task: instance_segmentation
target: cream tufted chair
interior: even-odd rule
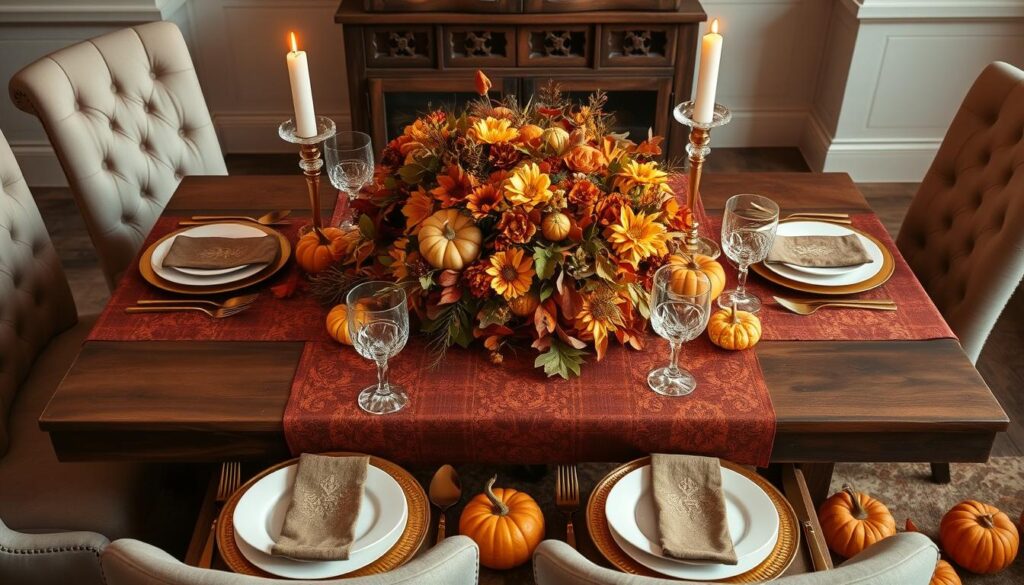
[[[130,263],[182,177],[189,174],[226,175],[226,167],[190,55],[179,30],[173,23],[157,22],[117,31],[62,49],[25,67],[10,80],[11,97],[18,108],[39,117],[56,151],[85,221],[110,286]]]
[[[7,142],[0,133],[0,359],[0,518],[16,529],[91,530],[114,536],[139,535],[153,475],[149,468],[124,464],[58,463],[47,435],[39,429],[38,418],[81,347],[93,320],[87,317],[76,323],[76,309],[62,269],[33,200]],[[0,583],[15,583],[11,581],[0,578]]]
[[[40,534],[26,534],[11,530],[0,520],[0,583],[23,585],[105,585],[100,564],[100,555],[109,542],[103,535],[89,532],[64,532]]]

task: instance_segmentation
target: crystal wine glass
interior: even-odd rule
[[[693,392],[697,383],[692,373],[678,366],[678,356],[682,344],[692,340],[701,334],[707,326],[710,312],[712,286],[709,277],[701,271],[692,271],[681,265],[669,264],[660,268],[655,274],[651,297],[651,323],[655,332],[669,342],[671,350],[669,366],[653,369],[648,376],[648,384],[654,392],[667,396],[684,396]]]
[[[374,158],[371,137],[363,132],[340,131],[324,142],[323,148],[327,173],[334,187],[347,194],[347,201],[350,202],[356,198],[362,188],[371,183],[374,175]],[[351,226],[352,220],[346,208],[342,226]]]
[[[369,281],[354,287],[347,295],[349,329],[355,350],[363,357],[373,361],[377,364],[378,383],[362,390],[358,397],[358,404],[364,411],[374,414],[386,414],[402,410],[409,402],[408,396],[402,388],[388,382],[388,360],[396,355],[404,348],[409,336],[409,315],[405,291],[391,282],[381,281]]]
[[[763,196],[752,194],[739,194],[731,197],[726,203],[721,236],[723,250],[726,256],[738,266],[737,288],[723,293],[718,299],[718,305],[723,308],[731,307],[752,313],[760,310],[761,302],[758,297],[747,292],[745,288],[749,266],[765,260],[772,246],[779,222],[779,206],[773,201]]]

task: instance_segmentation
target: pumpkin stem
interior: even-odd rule
[[[984,514],[977,517],[978,523],[985,528],[989,529],[993,529],[995,527],[994,522],[994,518],[992,514]]]
[[[734,326],[735,325],[739,323],[737,316],[736,308],[735,304],[734,304],[730,306],[731,312],[730,310],[731,322]]]
[[[505,516],[509,513],[510,509],[504,502],[497,498],[493,491],[493,487],[497,479],[497,475],[495,475],[487,481],[484,492],[486,496],[490,501],[496,514],[500,516]]]
[[[863,520],[868,517],[868,513],[861,504],[858,495],[849,484],[845,484],[842,489],[842,491],[848,494],[851,498],[852,504],[851,514],[858,520]]]
[[[446,219],[443,224],[443,231],[444,237],[448,240],[454,240],[457,234],[456,233],[449,223],[450,222]]]
[[[312,228],[316,234],[321,245],[326,245],[330,243],[330,241],[323,232],[319,226],[313,225]]]

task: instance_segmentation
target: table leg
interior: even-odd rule
[[[803,463],[798,466],[802,472],[806,481],[808,491],[816,507],[820,505],[829,495],[830,486],[834,468],[834,463]]]
[[[951,469],[949,463],[931,463],[932,482],[939,484],[949,484],[951,481]]]

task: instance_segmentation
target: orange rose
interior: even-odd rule
[[[486,96],[492,86],[492,84],[488,77],[480,70],[476,70],[475,83],[476,91],[482,96]]]
[[[597,171],[605,165],[606,161],[603,154],[597,149],[587,145],[580,145],[575,147],[566,155],[565,160],[566,165],[571,169],[578,172],[587,173],[591,173]]]

